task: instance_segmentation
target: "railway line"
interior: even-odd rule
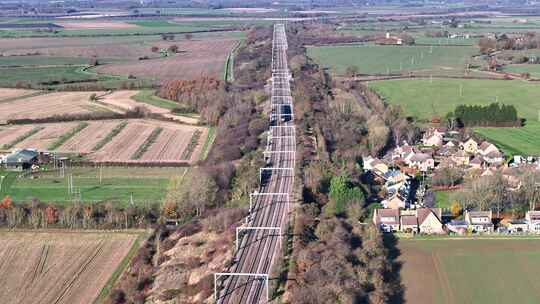
[[[272,79],[270,125],[268,132],[266,150],[264,151],[265,167],[260,168],[261,188],[251,194],[249,212],[244,224],[237,228],[236,250],[233,263],[226,273],[215,273],[215,303],[265,303],[269,301],[268,279],[275,258],[280,255],[282,248],[282,240],[288,219],[288,214],[290,210],[290,199],[294,182],[294,177],[296,141],[292,98],[290,88],[291,78],[287,63],[287,40],[284,24],[276,24],[274,27],[272,49]]]

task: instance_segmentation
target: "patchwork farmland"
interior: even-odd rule
[[[141,162],[178,163],[182,162],[191,163],[198,160],[203,148],[205,139],[208,134],[208,129],[204,127],[176,124],[176,123],[153,120],[131,119],[133,120],[115,120],[82,122],[88,125],[81,128],[79,122],[55,123],[7,126],[0,129],[0,146],[20,148],[32,148],[40,150],[47,150],[56,143],[57,147],[55,151],[70,153],[76,153],[86,155],[88,159],[97,162],[121,162],[132,163]],[[158,128],[163,129],[152,142],[147,143],[147,149],[137,158],[132,157],[149,137],[153,131]],[[68,138],[62,137],[76,128],[81,129]],[[116,128],[121,130],[116,134],[110,134]],[[195,144],[191,144],[194,137],[198,137]],[[63,138],[63,142],[57,142]]]
[[[101,233],[56,232],[52,233],[42,232],[2,232],[0,234],[0,270],[1,275],[0,297],[3,304],[58,303],[92,303],[96,300],[108,281],[130,251],[132,247],[136,245],[137,234],[119,233]]]
[[[536,270],[540,267],[539,239],[517,238],[470,239],[400,239],[398,247],[401,254],[397,261],[403,264],[401,270],[402,283],[407,287],[405,291],[405,302],[419,304],[496,303],[537,303],[540,293],[540,282],[536,280],[537,274]]]

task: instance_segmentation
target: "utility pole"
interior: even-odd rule
[[[3,181],[5,177],[3,174],[1,177],[0,175],[0,193],[2,191],[2,187]]]
[[[102,176],[103,164],[100,164],[99,175],[99,183],[101,186],[102,182]]]

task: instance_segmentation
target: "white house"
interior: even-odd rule
[[[528,225],[528,228],[529,232],[540,233],[540,211],[527,211],[525,219]]]
[[[494,228],[492,221],[492,211],[465,211],[464,218],[465,216],[465,220],[471,229],[475,232],[489,232],[487,233],[493,232]]]
[[[416,168],[421,171],[429,171],[429,170],[434,168],[435,167],[435,163],[433,158],[431,155],[424,153],[416,153],[410,158],[409,165],[410,166]]]

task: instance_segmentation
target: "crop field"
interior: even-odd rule
[[[494,128],[476,129],[479,133],[498,143],[501,148],[508,154],[522,153],[531,154],[540,154],[540,138],[538,118],[540,111],[540,88],[537,84],[515,80],[511,81],[499,80],[443,79],[418,79],[408,80],[394,80],[370,82],[369,86],[376,91],[389,102],[401,105],[407,114],[423,119],[428,119],[434,114],[444,116],[460,104],[487,104],[497,101],[501,103],[514,105],[518,111],[518,115],[526,119],[526,125],[521,128]]]
[[[55,28],[55,32],[40,31],[36,31],[36,28],[9,28],[5,26],[0,31],[0,37],[18,38],[23,37],[65,37],[88,36],[123,36],[150,35],[164,33],[176,33],[178,34],[192,32],[209,31],[219,29],[228,29],[249,26],[259,24],[269,24],[273,21],[259,20],[188,20],[184,22],[177,22],[160,19],[153,20],[133,21],[134,20],[99,22],[84,20],[70,20],[58,21],[58,19],[41,19],[40,23],[53,23],[62,26]]]
[[[348,66],[357,66],[361,74],[376,74],[399,73],[411,71],[431,71],[439,74],[448,70],[465,70],[466,64],[477,51],[475,47],[465,46],[456,47],[446,46],[391,46],[369,45],[348,45],[344,46],[321,46],[308,48],[308,56],[313,58],[324,67],[329,68],[335,73],[339,74],[343,74]]]
[[[90,102],[90,96],[93,94],[100,94],[100,92],[56,92],[32,97],[19,99],[7,102],[0,103],[0,120],[31,118],[31,119],[49,117],[56,115],[84,113],[111,111],[109,109],[99,104]]]
[[[482,239],[450,238],[400,239],[398,245],[400,252],[398,260],[402,265],[400,273],[405,289],[405,302],[419,304],[447,304],[470,303],[480,304],[489,303],[537,303],[540,296],[540,283],[537,279],[537,270],[540,266],[540,239],[511,237],[513,238],[486,238]]]
[[[28,96],[33,94],[37,92],[32,90],[14,89],[4,88],[0,88],[0,102],[10,100],[21,98],[25,96]]]
[[[138,91],[120,90],[122,91],[116,91],[111,94],[104,95],[99,101],[104,104],[109,105],[117,109],[122,111],[131,110],[139,106],[144,106],[148,110],[153,113],[169,113],[170,109],[165,108],[148,103],[139,102],[134,99],[135,96],[141,92]]]
[[[159,162],[161,163],[186,161],[191,162],[198,160],[199,155],[202,151],[204,141],[208,133],[208,128],[184,125],[159,121],[139,120],[134,121],[130,121],[126,127],[99,150],[89,156],[93,160],[99,162],[110,161],[133,162]],[[156,128],[164,129],[138,160],[131,159]],[[190,147],[190,143],[195,132],[202,132],[201,137],[194,147]],[[188,159],[184,159],[182,156],[188,148],[192,150]]]
[[[160,80],[181,79],[190,79],[202,76],[212,76],[217,78],[221,77],[224,68],[224,64],[230,51],[234,48],[238,40],[230,38],[218,39],[206,39],[186,41],[181,41],[175,44],[179,47],[179,53],[163,58],[127,63],[110,64],[96,67],[96,72],[111,75],[133,75],[139,77],[147,77],[156,78]]]
[[[117,120],[78,122],[53,123],[26,125],[19,125],[0,127],[0,147],[31,148],[42,150],[51,150],[68,153],[80,153],[97,162],[124,162],[191,163],[196,162],[209,146],[205,147],[205,143],[209,134],[208,128],[155,120],[145,120],[133,119],[131,120]],[[142,145],[149,140],[147,147],[135,160],[134,156]],[[158,128],[162,130],[154,140],[149,139],[150,135]],[[111,134],[115,128],[120,129],[115,134]]]
[[[8,56],[0,57],[0,68],[9,67],[14,67],[31,66],[38,67],[65,65],[83,65],[88,64],[88,59],[79,57],[57,57],[53,56],[33,55],[27,56]]]
[[[73,186],[81,190],[81,202],[88,203],[108,201],[125,206],[133,204],[140,206],[158,204],[164,199],[171,177],[184,175],[189,169],[185,167],[106,167],[97,167],[71,167],[62,175],[59,170],[40,171],[29,176],[20,176],[14,172],[0,172],[7,177],[0,192],[0,196],[10,195],[16,203],[28,202],[35,198],[45,202],[54,202],[60,204],[71,204],[73,199],[68,190],[68,176],[73,175]]]
[[[0,297],[5,304],[64,303],[93,303],[132,247],[136,244],[137,234],[117,233],[53,232],[13,232],[1,231],[0,236],[0,278]]]

